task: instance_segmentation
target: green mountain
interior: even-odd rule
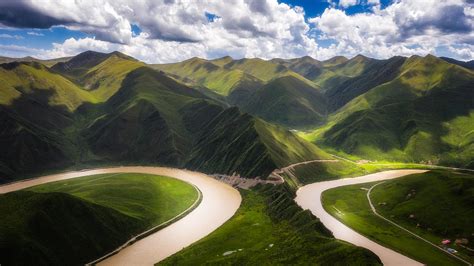
[[[345,81],[341,81],[341,83],[326,88],[324,95],[328,100],[329,110],[334,111],[342,107],[351,100],[377,86],[386,82],[390,81],[400,74],[400,68],[406,59],[403,57],[393,57],[386,60],[369,60],[364,67],[362,72],[355,77],[345,78]]]
[[[127,74],[131,71],[145,65],[143,63],[119,52],[113,52],[108,54],[90,51],[87,51],[76,56],[66,62],[56,64],[51,68],[55,71],[58,72],[67,77],[89,91],[100,101],[104,101],[111,97],[120,87]]]
[[[0,155],[0,170],[3,178],[18,178],[49,170],[105,164],[153,164],[192,168],[209,172],[230,173],[236,171],[244,175],[264,177],[277,166],[283,166],[295,161],[291,150],[294,145],[291,133],[278,128],[278,134],[287,134],[284,139],[276,140],[274,135],[272,142],[278,143],[278,147],[272,146],[277,152],[290,154],[284,158],[270,157],[266,160],[256,161],[254,170],[249,170],[250,161],[239,165],[242,154],[250,155],[246,146],[235,146],[232,155],[227,155],[223,162],[216,156],[201,157],[197,154],[207,154],[214,151],[207,147],[202,135],[222,134],[210,132],[204,134],[204,125],[208,125],[214,118],[221,117],[221,121],[213,125],[216,131],[231,125],[219,114],[223,113],[229,98],[246,105],[256,90],[264,92],[273,86],[282,91],[283,97],[301,96],[292,103],[319,120],[322,111],[318,108],[325,105],[319,93],[312,87],[292,76],[277,79],[262,88],[256,85],[261,83],[254,78],[238,80],[242,88],[235,88],[228,98],[218,98],[217,94],[206,88],[191,88],[174,77],[153,69],[134,59],[117,52],[106,54],[88,51],[78,55],[63,63],[59,63],[50,69],[39,63],[16,63],[2,64],[0,68],[0,93],[3,97],[0,107],[0,119],[8,126],[0,131],[2,150],[8,151]],[[255,126],[247,126],[254,118],[245,114],[246,119],[238,119],[232,123],[244,135],[252,135],[254,143],[264,143],[270,137],[262,133],[264,128],[274,132],[273,125],[259,122],[258,131]],[[239,137],[227,133],[212,141],[212,146],[223,147]],[[229,64],[227,57],[209,63],[218,67]],[[297,158],[315,158],[320,155],[308,153]],[[269,153],[268,141],[261,151]],[[316,100],[317,104],[305,100],[306,96]],[[293,82],[299,86],[282,88]],[[254,92],[246,84],[254,84]],[[300,145],[310,145],[299,139]],[[228,168],[221,167],[230,162]]]
[[[379,159],[409,161],[430,161],[436,163],[445,163],[473,167],[474,145],[472,133],[474,122],[474,92],[473,88],[474,80],[473,72],[430,55],[425,57],[413,56],[406,60],[399,69],[399,75],[391,81],[382,84],[355,98],[330,117],[327,125],[313,133],[308,138],[319,139],[319,142],[368,159]]]
[[[3,126],[0,131],[0,144],[2,151],[0,158],[0,166],[2,177],[8,177],[36,171],[44,171],[49,169],[62,168],[70,164],[72,159],[67,148],[70,143],[65,133],[65,129],[73,126],[74,122],[73,114],[81,104],[97,102],[95,97],[72,82],[39,63],[14,62],[0,65],[0,121]]]
[[[445,57],[439,57],[442,59],[450,63],[458,65],[472,70],[474,69],[474,60],[468,61],[462,61],[451,58]]]
[[[30,191],[19,191],[0,195],[0,211],[3,215],[0,224],[0,251],[2,255],[2,262],[9,265],[65,265],[82,265],[111,251],[116,247],[128,240],[133,235],[139,233],[144,226],[139,220],[121,213],[113,209],[101,206],[68,194],[55,192],[47,193],[38,193]],[[122,228],[127,228],[126,233]]]
[[[224,110],[207,124],[202,125],[196,144],[192,150],[186,166],[190,168],[197,169],[207,172],[215,171],[229,174],[236,173],[243,176],[264,178],[274,170],[288,165],[292,163],[330,157],[313,145],[294,135],[290,132],[280,127],[268,123],[241,112],[235,107]]]
[[[49,59],[45,60],[35,58],[30,56],[19,58],[15,58],[0,56],[0,64],[16,62],[37,62],[42,64],[48,67],[51,67],[58,63],[63,62],[65,62],[71,59],[71,57],[65,57],[53,59]]]
[[[326,98],[318,90],[297,78],[293,76],[285,76],[276,78],[254,92],[248,101],[241,106],[242,110],[255,115],[267,121],[292,127],[292,126],[313,125],[317,124],[324,120],[326,116]]]
[[[323,66],[323,63],[308,56],[304,56],[304,57],[292,59],[275,59],[271,60],[271,61],[284,66],[289,69],[301,75],[309,80],[313,80],[317,78],[321,74]]]
[[[191,206],[198,199],[198,193],[194,187],[186,182],[169,177],[131,173],[116,174],[101,174],[43,184],[22,190],[0,195],[0,214],[3,218],[0,222],[0,251],[2,255],[2,262],[11,265],[83,265],[98,258],[122,245],[133,236],[171,219]]]
[[[227,173],[238,172],[243,175],[264,176],[275,166],[279,167],[294,162],[291,149],[295,144],[290,135],[281,139],[276,138],[274,126],[263,121],[278,124],[288,128],[307,128],[319,126],[304,137],[316,143],[369,159],[444,162],[470,166],[474,157],[472,126],[473,122],[472,71],[432,56],[411,58],[395,57],[385,60],[371,59],[360,55],[350,59],[338,57],[325,61],[319,61],[309,57],[270,60],[250,59],[235,60],[229,57],[210,60],[194,58],[180,63],[149,66],[126,55],[116,52],[107,54],[88,51],[48,68],[38,62],[13,62],[0,65],[0,119],[5,126],[0,132],[2,150],[6,151],[0,157],[0,169],[3,177],[25,177],[39,171],[100,164],[160,164]],[[226,115],[225,109],[232,104],[251,115]],[[211,153],[228,144],[234,149],[228,156],[216,156]],[[280,160],[272,156],[268,139],[277,144],[276,153],[289,155]],[[294,157],[299,159],[321,157],[320,152]],[[250,167],[252,159],[258,162],[254,169]],[[255,153],[268,154],[260,158],[255,157]],[[251,140],[247,143],[239,138],[243,136]],[[251,159],[242,161],[243,154]],[[309,145],[299,138],[297,142]]]
[[[230,57],[221,59],[209,61],[204,59],[194,58],[178,63],[159,65],[153,65],[153,68],[161,70],[167,73],[185,83],[192,86],[203,86],[220,94],[226,96],[236,89],[245,88],[245,86],[241,86],[241,83],[254,82],[260,84],[263,82],[256,77],[237,69],[232,69],[226,68],[223,64],[229,60],[233,61]]]
[[[154,68],[159,69],[169,74],[178,80],[185,82],[191,86],[202,86],[223,96],[224,101],[231,105],[237,106],[254,115],[259,116],[272,122],[288,126],[295,126],[299,127],[318,124],[322,122],[326,115],[326,101],[319,91],[319,87],[305,77],[317,74],[312,72],[317,61],[309,57],[286,60],[281,59],[265,60],[257,58],[234,60],[230,57],[224,57],[213,60],[206,60],[198,58],[194,58],[178,63],[159,65],[153,65]],[[286,110],[290,111],[287,115]]]

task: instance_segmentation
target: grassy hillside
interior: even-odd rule
[[[100,117],[84,130],[83,134],[94,154],[100,156],[102,161],[114,161],[155,163],[159,163],[167,165],[178,165],[181,159],[182,155],[176,148],[174,144],[174,134],[155,106],[148,101],[142,99],[132,103],[116,112]]]
[[[270,61],[275,63],[280,64],[297,73],[309,80],[313,80],[317,78],[321,74],[323,66],[323,63],[308,56],[304,56],[304,57],[292,59],[273,59]]]
[[[380,213],[384,215],[393,215],[393,219],[407,227],[423,234],[431,240],[437,243],[444,239],[457,239],[466,238],[469,242],[466,246],[472,248],[474,247],[474,236],[471,234],[474,229],[473,219],[474,215],[474,211],[471,207],[474,200],[474,175],[465,173],[450,172],[442,171],[429,171],[431,172],[411,176],[387,182],[378,186],[373,192],[372,197],[375,202],[386,202],[386,206],[380,207]],[[452,245],[452,247],[464,252],[468,250]],[[432,201],[436,201],[436,208],[433,208]],[[409,218],[410,214],[415,214],[415,218]],[[474,261],[474,253],[471,253],[473,259]]]
[[[198,58],[192,58],[190,59],[179,63],[158,65],[153,65],[153,67],[171,74],[182,81],[191,85],[198,85],[206,87],[218,93],[219,94],[227,96],[234,90],[239,88],[246,89],[239,83],[246,82],[253,82],[261,84],[260,80],[240,70],[231,70],[223,67],[223,62],[227,62],[226,59],[210,61]]]
[[[45,100],[48,102],[43,102],[44,99],[38,99],[38,97],[33,98],[40,103],[55,106],[64,106],[70,111],[74,111],[78,106],[85,102],[96,102],[95,97],[72,82],[60,75],[52,71],[40,63],[32,62],[14,62],[0,65],[0,105],[11,105],[15,99],[19,99],[22,95],[27,96],[34,96],[37,91],[40,94],[46,94],[50,92],[51,96]]]
[[[224,173],[231,174],[235,172],[246,177],[254,177],[258,176],[265,178],[276,168],[286,166],[292,163],[320,158],[326,155],[313,145],[303,140],[282,128],[268,124],[247,114],[243,114],[236,108],[230,108],[221,112],[207,124],[203,125],[199,132],[199,136],[191,152],[186,167],[212,173]]]
[[[349,60],[343,57],[336,57],[326,61],[322,61],[323,68],[320,74],[313,79],[312,81],[321,87],[322,90],[325,91],[340,85],[344,82],[351,78],[356,77],[363,73],[363,72],[369,64],[375,60],[361,55],[357,55]]]
[[[255,92],[249,100],[242,106],[242,110],[255,115],[267,121],[284,125],[291,127],[294,126],[305,126],[318,124],[324,121],[326,114],[326,100],[322,94],[313,87],[302,81],[292,76],[285,76],[273,80]]]
[[[99,101],[105,101],[117,92],[128,73],[136,69],[145,65],[145,64],[133,58],[118,52],[114,52],[107,54],[89,51],[87,51],[76,56],[67,62],[55,64],[52,69],[60,73],[81,85],[84,89],[90,91]]]
[[[63,62],[65,62],[71,59],[71,57],[65,57],[52,59],[48,59],[44,60],[35,58],[30,56],[19,58],[15,58],[0,56],[0,64],[6,63],[17,62],[38,62],[48,67],[51,67],[58,63]]]
[[[95,97],[69,80],[38,63],[19,63],[0,64],[0,120],[3,126],[0,132],[0,146],[3,152],[0,156],[0,168],[2,179],[53,168],[62,168],[71,164],[73,160],[68,151],[70,144],[65,134],[64,130],[74,124],[74,113],[83,104],[96,102]]]
[[[59,63],[51,70],[38,63],[14,63],[2,65],[4,84],[0,91],[9,96],[3,99],[0,119],[10,126],[2,131],[2,148],[9,151],[0,156],[0,169],[3,178],[20,178],[49,169],[54,170],[77,166],[82,167],[105,164],[155,164],[179,167],[186,166],[205,171],[227,173],[238,172],[244,175],[264,177],[275,168],[308,158],[320,158],[317,149],[312,145],[302,153],[301,146],[309,145],[286,131],[239,113],[240,118],[222,116],[209,128],[203,128],[224,111],[227,103],[206,89],[194,89],[159,71],[154,70],[127,56],[116,52],[108,54],[89,52],[80,54],[64,63]],[[319,119],[324,102],[317,90],[293,76],[276,79],[261,91],[266,94],[276,90],[282,90],[281,97],[299,97],[288,104],[280,99],[278,104],[272,97],[263,97],[275,103],[272,112],[292,107],[296,108],[284,121],[308,119],[298,111],[304,110],[312,115],[311,122]],[[228,96],[229,102],[245,104],[262,84],[254,78],[247,80],[243,77]],[[224,58],[206,62],[219,68],[235,61]],[[217,156],[210,147],[231,147],[235,151],[220,150],[225,156]],[[230,132],[231,120],[236,131]],[[251,143],[258,143],[254,148]]]
[[[198,91],[179,83],[163,74],[147,67],[141,67],[129,73],[123,82],[120,90],[98,109],[107,116],[100,120],[104,121],[95,120],[96,126],[90,124],[88,128],[92,130],[101,128],[101,131],[94,135],[94,139],[107,138],[107,134],[113,134],[124,141],[130,132],[141,135],[142,140],[135,139],[143,144],[141,152],[149,151],[145,142],[155,141],[164,145],[163,140],[167,140],[162,151],[170,150],[182,157],[188,152],[193,141],[193,132],[189,132],[184,125],[182,109],[189,104],[195,101],[201,101],[205,99],[210,102],[214,102]],[[127,119],[123,120],[127,116],[132,116],[128,119],[131,124],[122,126],[116,123],[126,123]],[[122,152],[127,155],[128,148],[123,147]],[[100,127],[101,123],[107,123],[105,127]],[[160,135],[153,131],[160,129]],[[85,135],[90,133],[86,129]],[[169,153],[170,157],[177,157]],[[137,159],[131,156],[132,161]],[[136,154],[141,153],[138,149]],[[142,119],[137,122],[137,118]]]
[[[22,191],[0,195],[0,210],[2,214],[0,234],[0,249],[2,254],[2,263],[9,265],[81,265],[110,251],[130,238],[133,234],[138,233],[143,225],[140,221],[112,209],[97,205],[64,193],[37,193],[29,191]]]
[[[474,176],[462,173],[439,171],[432,171],[427,173],[408,176],[385,182],[374,188],[371,194],[371,198],[379,213],[408,229],[437,244],[444,239],[451,239],[454,243],[455,239],[467,238],[472,244],[472,208]],[[367,191],[360,188],[370,188],[374,183],[360,185],[348,186],[329,190],[323,194],[323,202],[327,211],[340,220],[367,236],[389,247],[429,265],[463,265],[463,263],[447,255],[443,252],[427,244],[373,215],[368,204],[366,196]],[[472,252],[459,246],[451,245],[449,246],[461,252],[463,257],[472,262],[474,258]]]
[[[78,197],[89,202],[113,209],[128,216],[138,219],[147,227],[159,224],[172,218],[177,214],[183,211],[193,204],[198,197],[198,193],[194,187],[180,180],[168,177],[146,174],[130,173],[132,174],[104,174],[88,176],[74,179],[50,183],[27,189],[34,192],[43,193],[59,192],[66,193]]]
[[[157,265],[194,265],[198,264],[217,265],[253,265],[257,264],[272,265],[301,265],[309,263],[320,265],[345,265],[349,264],[366,265],[376,265],[381,264],[375,255],[368,251],[334,239],[314,216],[298,207],[292,199],[293,195],[280,187],[264,187],[256,191],[240,191],[243,195],[243,202],[236,214],[229,221],[205,238],[162,262]]]
[[[406,59],[403,57],[393,57],[386,60],[371,60],[363,67],[363,71],[355,77],[348,78],[347,80],[335,86],[327,88],[324,94],[327,98],[330,111],[334,111],[345,105],[349,101],[377,86],[386,82],[390,81],[399,75],[400,68]]]
[[[2,263],[20,265],[82,265],[106,254],[125,242],[135,235],[167,220],[180,213],[194,203],[197,197],[197,191],[190,185],[172,178],[140,174],[103,174],[45,184],[25,190],[0,195],[0,212],[2,216],[0,223],[0,249],[2,256]]]
[[[0,182],[4,182],[8,180],[22,175],[26,173],[31,173],[37,171],[45,171],[51,169],[63,168],[73,163],[64,150],[64,139],[61,133],[28,121],[12,111],[0,106],[0,123],[2,126],[0,130],[0,146],[2,151],[0,154],[0,171],[1,175]],[[44,112],[38,113],[40,117],[37,122],[44,122],[53,121],[57,116],[51,115],[48,117],[44,115],[55,114],[55,109],[45,108]]]
[[[364,158],[380,160],[429,161],[436,163],[445,163],[468,166],[472,165],[472,144],[469,123],[472,117],[471,113],[474,108],[474,91],[471,86],[474,80],[474,73],[464,68],[450,64],[433,56],[421,57],[414,56],[406,60],[400,69],[400,75],[391,81],[378,86],[351,101],[337,112],[330,117],[327,125],[306,138],[315,140],[319,139],[326,145],[338,148],[347,153],[357,155]],[[463,136],[460,140],[454,136]]]

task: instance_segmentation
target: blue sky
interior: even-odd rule
[[[319,59],[325,59],[338,55],[352,56],[362,54],[377,58],[386,58],[396,55],[410,56],[432,54],[466,60],[474,60],[474,5],[466,0],[399,0],[395,1],[383,0],[248,0],[210,1],[204,4],[199,1],[169,0],[135,2],[126,0],[107,0],[72,2],[47,0],[29,1],[20,0],[0,2],[0,55],[13,57],[32,56],[43,58],[70,56],[86,50],[96,50],[104,52],[119,50],[147,62],[172,62],[195,56],[211,58],[227,55],[236,57],[288,58],[309,55]]]

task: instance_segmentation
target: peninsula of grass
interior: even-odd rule
[[[453,242],[457,239],[467,239],[471,248],[474,229],[473,224],[474,211],[472,207],[474,200],[474,176],[462,173],[437,170],[403,177],[393,180],[383,182],[373,189],[371,193],[371,200],[380,214],[424,238],[436,244],[441,244],[442,239],[449,239]],[[367,198],[367,189],[379,182],[340,187],[328,190],[322,194],[322,201],[326,211],[345,224],[362,234],[379,243],[414,259],[429,265],[465,265],[460,261],[451,257],[442,251],[420,240],[374,215],[370,208]],[[473,262],[472,253],[467,249],[459,246],[451,245],[446,247],[458,250],[463,259]]]
[[[291,193],[282,189],[283,186],[268,186],[252,191],[240,190],[243,200],[241,206],[235,215],[222,226],[208,236],[189,247],[157,264],[160,265],[303,265],[309,263],[320,265],[377,265],[381,263],[374,254],[367,250],[334,239],[324,226],[308,211],[303,211],[292,199]]]
[[[89,176],[49,183],[23,190],[0,195],[0,251],[2,263],[20,265],[82,265],[100,257],[113,250],[127,241],[133,236],[173,218],[187,209],[198,199],[199,193],[192,185],[173,178],[146,174],[128,173],[126,174],[105,174]]]
[[[383,171],[401,169],[434,169],[440,166],[433,166],[414,163],[392,162],[378,162],[374,163],[370,162],[364,163],[353,161],[339,157],[337,162],[316,162],[295,166],[292,170],[293,174],[298,179],[296,183],[303,185],[323,181],[344,178],[356,177]]]

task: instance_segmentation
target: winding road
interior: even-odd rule
[[[190,171],[171,168],[157,167],[143,167],[135,166],[133,167],[119,167],[98,169],[65,173],[45,176],[33,179],[26,180],[0,186],[0,194],[18,190],[45,183],[91,175],[109,173],[140,173],[161,175],[175,178],[189,183],[197,187],[202,192],[202,200],[200,204],[186,216],[159,231],[139,240],[133,244],[122,249],[117,253],[98,263],[98,265],[152,265],[164,259],[208,235],[219,227],[234,215],[240,205],[242,199],[240,193],[235,189],[204,174]]]
[[[321,221],[329,230],[333,232],[334,237],[368,249],[375,253],[381,260],[384,265],[423,265],[423,264],[394,251],[379,244],[358,233],[342,223],[325,211],[322,205],[321,196],[324,191],[334,188],[343,186],[393,179],[407,175],[426,172],[428,170],[391,170],[358,177],[319,182],[304,186],[298,189],[295,201],[304,209],[309,209],[314,215],[318,217]]]

